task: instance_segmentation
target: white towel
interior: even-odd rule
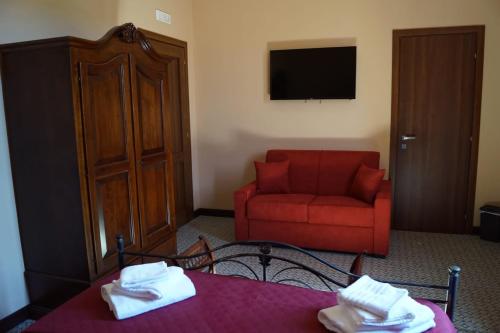
[[[352,307],[344,305],[337,305],[335,306],[320,310],[318,313],[318,320],[330,331],[341,333],[355,333],[362,323],[362,318]]]
[[[184,274],[182,268],[175,266],[170,266],[172,267],[167,267],[165,273],[161,273],[161,278],[149,283],[138,286],[132,287],[122,287],[123,284],[121,280],[113,280],[113,293],[120,294],[132,297],[138,297],[152,300],[159,299],[163,297],[163,290],[165,285],[171,283],[175,283],[177,279],[181,278]]]
[[[396,288],[387,283],[383,283],[373,280],[369,276],[365,275],[346,288],[338,291],[337,298],[339,304],[344,304],[354,306],[370,312],[383,318],[383,319],[387,319],[390,311],[396,303],[404,297],[408,295],[408,291],[406,289]]]
[[[423,330],[424,331],[435,326],[434,318],[435,316],[434,312],[428,307],[417,302],[408,295],[394,305],[393,309],[390,310],[390,314],[387,320],[384,320],[373,315],[361,309],[357,309],[358,314],[363,318],[362,325],[358,330],[359,332],[363,332],[367,331],[380,333],[383,332],[416,332],[423,327],[428,327]],[[400,320],[401,316],[401,314],[405,313],[411,314],[412,320]],[[391,317],[391,313],[395,313],[395,317]]]
[[[147,300],[143,298],[137,298],[113,293],[113,285],[112,283],[101,286],[101,297],[107,302],[110,309],[118,320],[125,319],[131,317],[162,307],[181,301],[196,295],[196,290],[191,280],[186,275],[182,274],[180,277],[175,279],[169,283],[162,284],[161,291],[163,297],[156,300]]]
[[[397,328],[387,329],[383,328],[376,330],[369,331],[363,330],[358,330],[358,332],[380,333],[421,333],[426,331],[436,326],[436,325],[433,319],[429,321],[420,323],[412,325],[402,328]]]
[[[408,296],[403,305],[398,303],[400,307],[405,307],[414,314],[414,319],[403,323],[395,324],[389,321],[385,323],[381,320],[376,321],[374,326],[374,315],[368,314],[368,321],[366,321],[366,311],[347,305],[338,305],[318,311],[318,319],[328,330],[339,333],[369,332],[370,333],[393,333],[397,332],[410,333],[418,333],[423,332],[431,328],[435,327],[434,314],[430,308],[415,301]]]
[[[363,322],[365,325],[380,326],[386,326],[401,325],[413,321],[419,313],[422,312],[422,307],[427,308],[414,300],[410,296],[405,296],[398,301],[388,312],[387,318],[383,318],[381,317],[359,308],[357,310],[359,314],[363,317]],[[430,313],[433,319],[433,314],[429,308]]]
[[[129,266],[121,270],[120,277],[120,286],[125,289],[132,288],[140,287],[146,284],[154,282],[160,280],[168,275],[168,268],[166,262],[158,262],[154,263],[145,264]]]
[[[369,330],[371,331],[361,329],[356,332],[363,333],[361,332],[378,333],[421,333],[426,331],[436,326],[436,325],[433,319],[429,321],[418,324],[413,325],[402,328],[380,328],[376,330]]]

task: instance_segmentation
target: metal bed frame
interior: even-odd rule
[[[305,287],[313,289],[307,282],[291,278],[282,277],[282,273],[297,270],[306,271],[313,275],[329,290],[333,291],[331,284],[343,288],[348,287],[346,283],[339,281],[315,268],[286,257],[272,254],[273,248],[286,249],[300,253],[327,269],[355,279],[362,277],[340,268],[301,248],[285,243],[261,240],[232,242],[214,248],[209,251],[188,256],[173,255],[167,256],[125,251],[123,236],[117,235],[118,262],[120,270],[126,266],[125,256],[145,258],[157,258],[172,262],[176,260],[187,260],[209,255],[227,249],[244,246],[256,247],[259,252],[237,252],[229,255],[217,256],[215,260],[211,260],[201,265],[189,267],[188,270],[200,270],[212,265],[228,262],[240,265],[249,271],[250,276],[235,274],[229,275],[243,278],[254,279],[259,281],[279,283],[295,283]],[[377,281],[405,287],[416,287],[420,288],[445,291],[445,299],[426,299],[434,303],[444,304],[446,313],[452,322],[453,320],[461,269],[459,266],[453,265],[448,268],[448,285],[423,284],[419,283],[376,279]],[[269,276],[268,268],[274,260],[291,265]],[[239,260],[243,258],[256,258],[262,270],[260,275],[249,265]]]

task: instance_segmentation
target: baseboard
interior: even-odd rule
[[[30,317],[30,305],[26,305],[26,306],[20,309],[6,317],[0,320],[0,332],[6,332],[24,321],[28,319],[32,319]]]
[[[215,209],[205,208],[199,208],[194,211],[194,217],[202,216],[207,216],[226,217],[234,217],[234,210]]]

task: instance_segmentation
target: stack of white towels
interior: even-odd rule
[[[337,294],[338,305],[318,311],[318,319],[328,330],[339,333],[348,333],[361,332],[380,333],[384,332],[391,333],[395,332],[414,333],[419,333],[435,327],[434,314],[430,308],[417,302],[409,296],[407,289],[396,288],[386,283],[378,282],[365,275],[346,288],[340,290]]]
[[[101,293],[102,297],[108,304],[110,309],[119,320],[131,317],[174,303],[184,300],[195,295],[196,291],[192,282],[184,273],[182,268],[174,266],[167,267],[166,262],[159,262],[147,264],[130,266],[125,268],[121,271],[119,280],[114,280],[112,283],[101,286]]]

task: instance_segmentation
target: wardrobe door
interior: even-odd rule
[[[170,129],[170,104],[168,79],[166,65],[162,63],[153,63],[139,56],[132,59],[132,84],[134,113],[134,125],[137,175],[138,175],[138,193],[140,209],[141,238],[143,248],[149,248],[158,243],[166,241],[175,230],[172,173],[172,168]]]
[[[136,182],[130,84],[129,59],[128,53],[112,56],[106,61],[98,61],[94,63],[80,62],[80,82],[87,166],[89,192],[97,274],[101,274],[117,266],[115,235],[120,234],[124,236],[126,248],[130,250],[139,250],[140,246],[138,237],[139,233]]]
[[[168,64],[168,78],[171,94],[170,94],[172,122],[172,153],[174,169],[176,225],[177,228],[193,219],[193,193],[192,180],[190,130],[190,124],[187,67],[187,43],[174,39],[143,30],[142,32],[147,36],[154,50],[163,56],[172,59]]]

